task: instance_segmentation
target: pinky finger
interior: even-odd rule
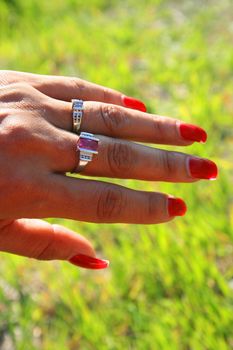
[[[97,259],[95,256],[95,252],[90,242],[88,242],[85,238],[66,228],[59,225],[52,225],[42,220],[34,219],[20,219],[12,221],[7,221],[5,225],[0,225],[0,250],[11,253],[40,260],[66,260],[75,265],[86,268],[93,269],[100,269],[108,267],[108,260]]]

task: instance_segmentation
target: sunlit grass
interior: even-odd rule
[[[208,131],[209,139],[205,145],[193,145],[185,151],[213,159],[218,163],[220,172],[218,181],[189,184],[163,184],[119,180],[110,180],[135,189],[163,191],[185,199],[189,209],[186,217],[177,219],[168,224],[147,226],[125,225],[97,225],[65,220],[53,220],[67,226],[88,237],[94,244],[100,256],[110,259],[111,264],[109,270],[94,272],[81,270],[62,262],[42,262],[1,254],[0,275],[0,345],[8,343],[11,349],[46,349],[117,350],[127,349],[148,350],[229,350],[233,345],[232,289],[233,223],[232,184],[232,120],[233,112],[232,93],[233,89],[232,4],[230,0],[204,2],[200,1],[114,0],[67,1],[1,0],[0,5],[0,56],[1,68],[29,71],[46,74],[76,75],[88,80],[118,89],[145,101],[150,112],[176,117],[201,125]]]

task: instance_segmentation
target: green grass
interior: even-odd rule
[[[169,184],[111,180],[136,189],[157,190],[167,192],[185,199],[189,209],[187,215],[168,224],[147,226],[137,225],[101,225],[62,220],[52,220],[70,227],[86,236],[94,243],[99,255],[110,259],[111,265],[107,271],[94,272],[78,269],[64,262],[40,262],[2,253],[0,265],[0,347],[8,343],[9,349],[82,350],[230,350],[233,346],[233,302],[232,290],[233,268],[233,224],[232,173],[233,61],[232,28],[233,13],[231,0],[194,1],[124,0],[91,0],[87,1],[63,0],[0,0],[0,57],[1,69],[13,69],[48,74],[75,75],[100,84],[112,87],[139,98],[146,102],[150,112],[176,117],[202,125],[208,131],[209,139],[206,145],[192,145],[186,152],[211,158],[219,164],[220,178],[214,182],[201,182],[193,184]]]

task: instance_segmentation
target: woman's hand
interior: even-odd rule
[[[162,150],[138,144],[132,141],[184,146],[197,142],[205,142],[207,137],[205,131],[199,127],[183,123],[179,120],[145,113],[145,107],[142,102],[128,97],[116,91],[74,78],[46,76],[17,72],[1,71],[0,76],[0,186],[1,193],[0,208],[0,250],[44,260],[53,259],[70,260],[80,266],[95,268],[106,267],[106,263],[82,256],[95,257],[94,249],[86,239],[63,227],[32,218],[58,217],[90,222],[113,223],[123,222],[130,223],[150,224],[169,221],[178,215],[184,215],[187,205],[180,199],[174,198],[162,193],[137,191],[110,183],[67,176],[76,166],[78,161],[76,146],[79,136],[72,132],[72,98],[84,99],[84,112],[80,130],[96,134],[100,140],[98,154],[85,168],[83,175],[138,179],[151,181],[192,182],[201,179],[217,178],[217,167],[213,162],[181,153]]]

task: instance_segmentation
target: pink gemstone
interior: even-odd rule
[[[93,151],[97,151],[98,147],[98,141],[97,141],[90,139],[80,137],[79,142],[79,148],[84,149],[90,150]]]

